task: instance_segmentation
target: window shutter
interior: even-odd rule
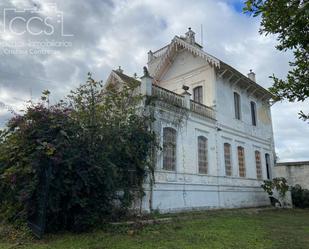
[[[260,153],[259,151],[255,151],[255,155],[256,167],[257,179],[262,179],[262,171],[261,160]]]
[[[256,126],[257,125],[256,114],[256,103],[252,101],[250,102],[251,104],[251,111],[252,125]]]
[[[239,120],[241,119],[241,115],[240,102],[240,95],[238,93],[234,92],[234,104],[235,114],[235,118]]]
[[[176,130],[172,128],[168,127],[167,127],[163,129],[163,169],[172,171],[176,169]]]
[[[203,88],[202,86],[198,86],[199,87],[195,87],[193,90],[193,99],[194,101],[199,103],[203,103]]]
[[[239,176],[241,177],[245,177],[246,173],[245,164],[244,152],[244,148],[240,146],[239,145],[237,149],[238,151],[238,155],[239,171]]]
[[[224,155],[225,167],[225,171],[227,176],[231,176],[232,174],[231,156],[231,145],[228,143],[224,143]]]
[[[207,145],[207,138],[206,138],[203,136],[199,136],[198,139],[198,159],[199,173],[206,174],[208,173],[208,156],[207,149],[208,151]]]

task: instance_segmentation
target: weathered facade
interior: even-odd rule
[[[282,177],[286,178],[289,186],[294,186],[298,183],[302,188],[309,189],[309,161],[300,161],[298,162],[287,162],[277,163],[274,168],[275,176],[278,177]]]
[[[188,209],[248,207],[268,205],[270,201],[260,186],[263,179],[272,178],[274,162],[274,148],[270,104],[271,94],[255,82],[255,75],[251,71],[247,77],[225,63],[205,52],[200,45],[195,42],[194,32],[190,28],[184,37],[175,36],[171,43],[155,52],[148,52],[148,68],[150,76],[146,75],[141,78],[141,93],[151,97],[155,104],[152,110],[156,119],[153,126],[159,138],[163,150],[158,152],[156,160],[155,183],[152,187],[146,184],[146,195],[142,204],[143,210],[148,211],[157,209],[164,212]],[[125,82],[120,71],[113,71],[108,80],[107,85],[113,81]]]

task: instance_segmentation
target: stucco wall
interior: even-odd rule
[[[166,212],[190,209],[227,208],[244,207],[252,207],[269,205],[269,200],[267,195],[260,187],[262,180],[258,180],[256,174],[256,167],[254,153],[256,149],[260,150],[261,154],[268,153],[271,155],[271,143],[267,140],[259,139],[261,140],[254,139],[240,131],[224,129],[225,130],[218,130],[216,121],[200,116],[189,111],[182,113],[176,109],[165,107],[161,107],[158,102],[155,113],[156,118],[154,129],[160,136],[161,144],[163,139],[162,136],[164,127],[174,127],[177,131],[177,140],[176,171],[164,171],[162,167],[163,158],[162,151],[158,152],[155,175],[155,182],[151,196],[149,186],[146,186],[146,195],[143,204],[143,210],[149,210],[149,203],[152,203],[152,209],[157,209],[162,212]],[[198,169],[197,138],[200,134],[204,136],[208,139],[208,174],[199,174]],[[231,144],[232,152],[232,176],[225,176],[224,154],[223,145],[227,141]],[[240,143],[245,149],[246,177],[239,177],[237,154],[237,147]],[[263,156],[261,156],[262,164],[263,179],[267,179],[266,172],[266,164]],[[182,122],[178,122],[181,118]]]
[[[273,137],[271,117],[270,106],[264,102],[258,99],[253,96],[249,96],[247,92],[232,84],[225,79],[217,77],[216,83],[217,93],[216,102],[217,118],[218,122],[224,126],[238,130],[248,134],[259,139],[270,141],[272,141]],[[234,102],[234,92],[236,92],[240,95],[241,109],[241,120],[235,119]],[[252,101],[256,102],[257,120],[257,126],[252,126],[250,103]]]
[[[185,50],[183,50],[176,55],[173,61],[173,64],[168,67],[160,80],[159,85],[162,87],[172,91],[181,95],[184,91],[182,88],[183,85],[189,86],[189,92],[192,94],[193,89],[198,86],[203,86],[203,104],[210,106],[214,106],[215,94],[215,87],[214,89],[215,80],[214,69],[206,61],[199,57],[195,56],[191,53]],[[193,99],[193,96],[190,97]]]
[[[250,95],[245,89],[241,89],[236,85],[217,76],[215,69],[203,59],[185,50],[180,50],[171,60],[157,83],[162,87],[179,94],[183,93],[182,85],[187,85],[191,94],[194,87],[203,85],[203,104],[212,107],[215,112],[215,120],[209,119],[187,110],[183,110],[157,103],[155,113],[156,120],[154,126],[155,131],[159,136],[162,145],[163,127],[173,127],[177,131],[176,162],[176,170],[171,172],[162,169],[163,157],[162,151],[158,153],[157,157],[155,175],[155,183],[152,190],[146,185],[146,195],[142,204],[143,210],[149,210],[150,206],[163,212],[173,211],[196,208],[220,208],[249,207],[269,205],[268,195],[261,188],[262,180],[267,179],[265,153],[269,154],[270,158],[269,172],[271,178],[273,174],[272,169],[274,165],[274,148],[270,106]],[[208,174],[199,174],[198,169],[197,138],[200,134],[208,138]],[[231,144],[232,154],[232,176],[226,176],[224,160],[224,142]],[[245,153],[246,177],[240,177],[237,153],[238,145],[244,147]],[[237,121],[234,116],[234,90],[241,95],[241,107],[242,119]],[[257,149],[261,154],[262,173],[263,179],[257,180],[256,170],[255,153]],[[251,118],[250,101],[255,101],[257,109],[257,126],[252,125]]]
[[[285,177],[287,180],[289,185],[293,186],[297,184],[301,185],[304,188],[309,189],[309,161],[304,161],[306,162],[295,162],[281,163],[277,163],[275,167],[274,168],[276,176],[277,177]]]

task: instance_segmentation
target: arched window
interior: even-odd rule
[[[231,145],[228,143],[224,143],[224,154],[225,168],[225,172],[227,176],[231,176],[232,174],[231,156]]]
[[[237,149],[238,153],[238,157],[239,171],[239,176],[241,177],[245,177],[246,173],[245,165],[245,161],[244,148],[242,146],[238,146]]]
[[[198,86],[199,87],[195,87],[193,90],[193,99],[194,101],[199,103],[203,103],[203,88],[202,86]]]
[[[203,136],[198,136],[198,161],[199,173],[203,174],[207,174],[208,172],[208,151],[207,146],[208,148],[207,142],[207,138],[206,138]]]
[[[257,179],[262,179],[262,171],[261,158],[260,153],[259,151],[255,151],[255,155],[256,169]]]
[[[270,179],[270,156],[267,152],[265,155],[266,167],[267,179]]]
[[[257,125],[257,121],[256,108],[256,103],[252,101],[250,103],[251,107],[251,111],[252,125],[255,126]]]
[[[168,127],[165,127],[163,130],[163,169],[172,171],[176,169],[176,130],[172,128]]]
[[[235,114],[235,118],[239,120],[241,119],[241,108],[240,95],[238,93],[234,92],[234,104]]]

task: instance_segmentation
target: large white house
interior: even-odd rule
[[[195,34],[190,28],[184,36],[175,36],[169,44],[155,52],[149,51],[148,56],[148,69],[150,76],[146,74],[141,79],[141,92],[145,95],[151,96],[155,104],[153,111],[156,119],[153,128],[159,136],[163,150],[159,151],[156,159],[155,182],[153,186],[146,184],[146,195],[141,204],[143,211],[156,210],[163,212],[199,208],[227,208],[261,206],[269,204],[268,197],[260,186],[263,180],[272,178],[272,171],[274,164],[274,148],[272,124],[270,108],[270,100],[273,96],[265,89],[255,82],[255,75],[252,71],[246,76],[242,74],[232,67],[204,51],[202,46],[195,42]],[[114,70],[109,77],[106,84],[119,83],[125,83],[137,79],[126,75],[120,70]]]

